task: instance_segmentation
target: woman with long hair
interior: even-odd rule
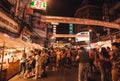
[[[108,53],[106,48],[104,47],[102,47],[99,55],[99,67],[101,75],[101,81],[111,81],[111,64],[109,58],[110,60],[110,57]]]

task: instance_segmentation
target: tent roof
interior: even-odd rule
[[[7,35],[0,33],[0,46],[3,46],[3,44],[7,47],[13,47],[17,48],[22,47],[31,47],[41,49],[44,48],[38,44],[27,42],[22,41],[20,38],[15,39],[10,37]]]

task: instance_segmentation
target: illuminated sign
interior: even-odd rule
[[[37,9],[46,10],[47,4],[46,0],[32,0],[31,4],[31,8]]]
[[[18,23],[13,20],[9,17],[0,11],[0,27],[8,30],[14,33],[18,33],[19,31],[19,27]]]
[[[90,39],[90,37],[89,32],[81,32],[77,34],[76,37],[76,42],[81,41],[89,41]]]
[[[73,34],[73,24],[69,24],[69,34]]]

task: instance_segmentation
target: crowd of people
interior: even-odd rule
[[[45,74],[46,74],[48,70],[52,71],[56,71],[59,67],[64,68],[68,67],[71,68],[73,64],[74,63],[78,64],[78,81],[83,81],[87,80],[90,75],[92,75],[93,72],[98,71],[100,72],[101,76],[101,81],[119,81],[120,79],[120,43],[115,42],[113,43],[111,49],[110,47],[104,48],[106,47],[102,47],[98,49],[94,48],[92,48],[88,50],[84,47],[76,48],[73,49],[65,47],[66,48],[52,48],[40,50],[31,50],[28,56],[26,54],[24,50],[21,56],[20,63],[19,74],[21,74],[21,71],[23,76],[25,78],[27,78],[31,76],[36,76],[33,78],[37,79],[40,78]]]
[[[87,80],[90,75],[88,74],[91,73],[92,73],[97,70],[100,72],[101,80],[99,81],[120,81],[120,43],[114,42],[113,44],[112,42],[112,47],[110,48],[111,47],[104,48],[106,47],[102,47],[99,49],[94,49],[96,48],[91,49],[88,51],[83,47],[80,48],[78,55],[76,59],[79,60],[79,64],[78,77],[78,81],[89,81]],[[83,71],[84,73],[84,79],[83,76]]]
[[[45,71],[45,66],[47,63],[48,55],[45,50],[31,50],[28,56],[27,55],[24,50],[23,52],[20,59],[20,66],[18,74],[22,74],[24,78],[27,78],[34,75],[35,76],[35,80],[36,79],[42,76],[42,73],[46,72]]]

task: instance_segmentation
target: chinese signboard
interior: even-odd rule
[[[5,29],[10,31],[14,33],[19,33],[19,26],[17,22],[16,22],[11,18],[6,15],[2,12],[0,10],[0,26],[1,28],[5,28]]]
[[[47,4],[46,0],[32,0],[31,4],[31,8],[37,9],[46,10]]]

